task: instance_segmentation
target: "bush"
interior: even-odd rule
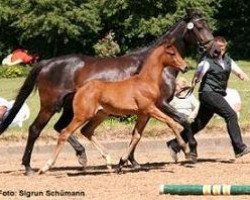
[[[130,124],[134,123],[137,119],[137,116],[133,115],[123,116],[113,116],[112,114],[110,118],[109,116],[109,120],[115,122],[121,122],[126,124]]]
[[[29,72],[31,69],[31,67],[29,66],[17,65],[13,65],[15,66],[0,66],[0,78],[12,78],[23,77],[27,76]]]
[[[103,57],[115,57],[119,52],[120,54],[120,48],[118,44],[114,40],[114,33],[110,32],[104,37],[104,38],[98,41],[98,43],[94,45],[95,52],[98,56]]]

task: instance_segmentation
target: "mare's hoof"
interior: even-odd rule
[[[122,166],[118,165],[115,171],[117,174],[121,174],[122,172]]]
[[[83,166],[83,168],[86,168],[87,166],[87,156],[85,151],[81,153],[82,154],[77,155],[79,164]]]
[[[197,157],[198,157],[196,153],[188,153],[190,154],[186,155],[186,159],[191,163],[193,164],[197,163]]]
[[[131,168],[137,170],[141,169],[141,166],[137,161],[133,160],[135,161],[131,162]]]
[[[119,174],[121,174],[122,170],[122,168],[127,161],[128,160],[124,160],[121,158],[118,165],[116,169],[116,173]]]
[[[24,175],[29,176],[31,176],[35,174],[35,171],[30,167],[25,167],[25,171]]]

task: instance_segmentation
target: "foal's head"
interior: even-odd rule
[[[175,46],[174,43],[174,39],[170,39],[168,38],[160,45],[162,50],[160,56],[160,60],[164,66],[169,66],[174,67],[174,68],[183,72],[185,72],[187,69],[187,64],[181,56],[179,52]]]

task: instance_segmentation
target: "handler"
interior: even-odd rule
[[[227,44],[226,40],[222,37],[219,36],[214,38],[214,42],[210,52],[204,57],[198,65],[197,70],[193,78],[192,83],[193,85],[201,81],[199,92],[200,107],[197,116],[191,124],[191,129],[194,135],[201,130],[206,126],[215,113],[224,118],[231,141],[236,159],[250,152],[250,149],[244,144],[242,140],[241,133],[236,112],[235,112],[224,98],[226,94],[226,90],[229,77],[231,72],[237,76],[242,80],[249,80],[248,76],[245,74],[229,56],[225,54]],[[176,138],[166,143],[170,151],[171,157],[176,161],[178,160],[177,153],[180,152],[180,147],[178,144]],[[184,129],[181,134],[184,141],[188,142],[186,135],[186,130]]]
[[[176,96],[174,96],[173,100],[168,103],[172,106],[179,112],[182,113],[187,116],[188,120],[190,123],[193,122],[198,113],[200,101],[199,103],[198,99],[192,94],[190,95],[189,95],[185,98],[180,98]],[[179,77],[176,82],[176,84],[175,95],[179,93],[180,93],[181,89],[189,86],[187,79],[186,79],[183,77]],[[184,93],[186,92],[183,92],[180,94]]]
[[[25,102],[15,117],[11,124],[12,127],[16,126],[21,127],[22,127],[24,121],[28,119],[30,115],[30,110],[27,104]],[[5,99],[0,97],[0,125],[2,122],[7,116],[14,103],[14,101],[8,101]]]

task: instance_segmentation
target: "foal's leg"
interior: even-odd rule
[[[135,149],[133,149],[128,159],[132,165],[132,168],[140,168],[140,164],[136,161],[134,157],[134,153]],[[146,117],[148,118],[143,118],[146,120],[140,120],[140,127],[142,130],[143,131],[146,125],[150,118],[151,117]],[[138,124],[136,122],[136,124],[133,130],[132,135],[136,134],[137,129],[136,125]],[[132,138],[130,144],[130,146],[132,142]]]
[[[129,147],[126,152],[121,158],[119,164],[117,168],[117,170],[118,174],[121,170],[124,164],[126,163],[132,153],[132,157],[133,155],[136,147],[141,138],[142,133],[145,127],[146,123],[149,119],[149,117],[144,115],[142,116],[138,116],[138,117],[133,133],[131,141]]]
[[[106,159],[107,165],[107,166],[110,170],[112,165],[112,161],[111,157],[106,149],[93,135],[94,131],[97,127],[99,125],[107,118],[107,115],[104,113],[100,111],[86,124],[81,130],[81,133],[87,138],[88,138],[101,154],[104,159]]]
[[[29,128],[29,132],[28,139],[26,145],[24,154],[22,159],[22,163],[25,167],[25,175],[30,175],[34,173],[30,165],[31,155],[33,150],[34,144],[39,136],[42,130],[46,125],[52,116],[54,115],[55,111],[54,111],[51,109],[47,109],[43,107],[41,107],[39,113],[36,118],[32,124]]]
[[[176,126],[176,124],[174,120],[173,119],[162,112],[154,105],[152,105],[149,109],[148,111],[149,115],[167,124],[173,131],[175,135],[178,142],[182,148],[187,158],[188,156],[189,158],[189,154],[185,143],[180,135],[180,134]]]
[[[54,129],[59,133],[61,133],[62,130],[67,127],[73,118],[72,100],[65,100],[63,107],[63,112],[61,116],[55,125],[54,124]],[[87,157],[85,148],[82,145],[77,139],[75,136],[71,135],[68,139],[68,141],[70,144],[74,149],[78,158],[78,162],[84,167],[88,166],[87,165]]]
[[[73,134],[76,129],[80,127],[86,120],[86,118],[82,118],[82,120],[78,119],[79,118],[74,118],[67,128],[63,129],[62,132],[59,136],[58,140],[57,145],[51,157],[46,163],[39,171],[38,173],[41,174],[45,172],[51,168],[54,164],[57,158],[65,143],[68,140],[69,136]]]

